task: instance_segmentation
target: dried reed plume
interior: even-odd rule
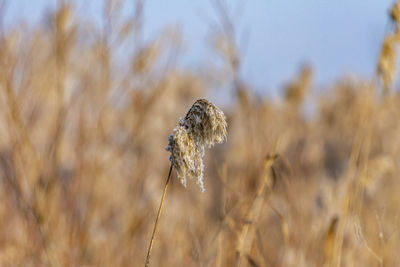
[[[382,80],[385,92],[389,91],[394,81],[396,73],[396,64],[397,54],[396,47],[399,43],[399,33],[395,32],[394,34],[389,35],[384,39],[380,56],[378,62],[377,71],[380,76]]]
[[[205,145],[210,147],[217,143],[223,142],[226,138],[226,129],[227,125],[225,115],[221,110],[205,99],[200,99],[195,102],[185,117],[180,120],[173,133],[169,137],[169,142],[166,150],[172,153],[169,158],[172,165],[175,169],[182,184],[186,187],[186,177],[197,179],[197,183],[200,187],[201,191],[205,191],[204,186],[204,176],[203,172],[204,166],[203,162],[204,150]]]
[[[389,13],[390,16],[393,22],[397,23],[395,24],[400,24],[400,1],[396,1],[393,5]]]
[[[286,86],[285,91],[285,99],[287,103],[297,110],[302,103],[311,85],[313,76],[313,71],[310,65],[305,65],[301,67],[300,72],[297,78]]]
[[[178,125],[168,139],[168,145],[165,149],[171,153],[169,158],[171,165],[163,193],[160,205],[156,219],[147,255],[145,266],[149,266],[149,262],[155,234],[158,222],[161,212],[166,192],[171,176],[172,168],[175,169],[182,184],[186,187],[186,177],[196,179],[201,191],[205,192],[204,185],[204,175],[203,171],[204,167],[203,159],[205,146],[211,147],[216,143],[221,143],[226,139],[227,131],[227,127],[226,118],[223,112],[206,99],[200,99],[195,102],[188,112],[185,117],[180,119]]]
[[[378,61],[377,72],[381,79],[383,83],[384,92],[387,93],[390,89],[395,79],[396,72],[397,70],[396,66],[397,54],[397,48],[400,43],[400,34],[399,30],[400,20],[400,1],[396,1],[392,7],[390,11],[389,15],[392,21],[395,25],[395,31],[387,36],[386,36],[382,44],[382,47]]]

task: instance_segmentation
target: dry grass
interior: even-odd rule
[[[166,174],[170,165],[165,147],[172,128],[194,101],[211,93],[205,89],[230,84],[233,102],[222,108],[228,119],[228,141],[206,153],[205,179],[207,192],[203,193],[191,182],[186,190],[173,173],[151,258],[152,266],[398,266],[400,262],[400,164],[400,96],[395,89],[383,97],[374,77],[369,80],[343,79],[331,85],[329,90],[312,95],[312,69],[306,66],[283,94],[283,104],[253,96],[247,82],[240,75],[240,54],[235,41],[235,34],[226,7],[214,1],[224,26],[215,44],[221,60],[219,66],[206,66],[195,71],[180,68],[177,63],[181,50],[181,39],[178,31],[170,28],[149,41],[143,41],[141,30],[141,4],[138,0],[130,18],[120,15],[122,7],[112,3],[106,6],[102,26],[81,22],[70,5],[62,5],[47,18],[48,24],[38,28],[17,26],[0,32],[0,203],[0,266],[143,266],[150,237]],[[389,88],[394,80],[392,58],[380,67]],[[316,104],[316,111],[308,117],[302,114],[305,98]],[[385,41],[382,54],[392,57],[394,53]]]

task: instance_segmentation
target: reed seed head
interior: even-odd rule
[[[389,89],[393,83],[396,73],[397,47],[400,42],[400,32],[396,31],[396,32],[392,34],[387,36],[383,41],[381,53],[378,61],[377,72],[381,77],[385,90]]]
[[[398,26],[400,23],[400,1],[396,1],[393,5],[391,9],[390,10],[389,14],[393,22],[395,22]]]
[[[222,111],[210,102],[204,99],[200,99],[195,102],[184,118],[180,119],[177,126],[169,137],[167,149],[171,154],[169,158],[180,179],[182,184],[186,187],[187,182],[186,178],[189,177],[196,180],[201,190],[205,192],[204,185],[204,176],[203,172],[204,166],[203,159],[205,146],[211,147],[216,143],[221,143],[226,139],[227,129],[226,117]]]

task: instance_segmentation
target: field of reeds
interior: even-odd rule
[[[300,66],[297,77],[283,89],[280,101],[252,93],[251,82],[240,75],[241,54],[235,41],[235,30],[223,6],[213,1],[222,26],[210,37],[216,60],[195,69],[186,69],[179,64],[183,46],[180,30],[170,26],[152,38],[144,39],[142,25],[143,1],[135,1],[128,16],[122,2],[106,0],[100,24],[92,23],[89,18],[77,15],[72,4],[62,4],[44,16],[45,23],[33,27],[20,24],[0,28],[0,266],[144,266],[148,246],[170,163],[165,148],[173,128],[197,99],[209,98],[225,112],[228,124],[227,141],[205,151],[205,193],[201,192],[192,179],[184,189],[173,170],[154,242],[149,266],[400,266],[400,95],[394,86],[396,78],[396,51],[400,38],[396,23],[400,18],[400,6],[394,6],[387,21],[395,26],[382,42],[382,53],[377,59],[377,75],[369,78],[343,78],[322,89],[315,87],[312,66]],[[212,97],[220,88],[225,88],[227,97]],[[7,8],[3,1],[0,18]],[[306,111],[311,102],[314,108],[310,113]]]

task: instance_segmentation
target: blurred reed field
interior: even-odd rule
[[[168,137],[177,122],[197,99],[208,97],[221,87],[229,87],[232,102],[220,106],[228,120],[228,141],[207,151],[205,161],[205,193],[201,192],[192,180],[185,190],[173,171],[151,258],[152,266],[400,266],[400,107],[400,96],[394,85],[396,73],[396,51],[399,41],[400,4],[395,5],[387,17],[393,27],[382,42],[382,51],[377,61],[377,76],[368,78],[343,78],[324,88],[314,88],[312,66],[300,67],[298,76],[282,90],[282,102],[252,94],[251,82],[240,75],[241,54],[236,41],[237,35],[228,8],[220,1],[212,1],[221,26],[210,37],[219,64],[211,62],[194,70],[181,67],[179,63],[184,46],[179,28],[169,27],[152,38],[144,39],[142,26],[144,2],[137,0],[126,16],[125,1],[105,1],[101,25],[92,23],[89,18],[78,16],[73,4],[60,2],[57,9],[44,16],[43,23],[34,27],[16,24],[0,31],[0,266],[143,266],[156,214],[169,166]],[[304,110],[309,102],[315,103],[315,110],[306,117]],[[2,1],[0,19],[7,10],[7,3]]]

